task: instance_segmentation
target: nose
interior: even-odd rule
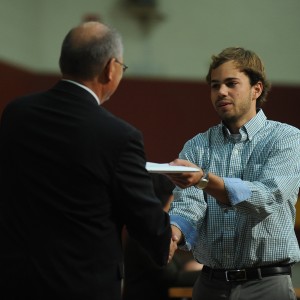
[[[228,93],[228,89],[226,85],[225,84],[221,84],[219,87],[218,94],[222,96],[226,96]]]

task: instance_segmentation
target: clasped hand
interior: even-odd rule
[[[168,262],[169,264],[172,259],[174,255],[176,250],[177,250],[178,246],[177,245],[179,239],[176,235],[172,235],[171,241],[170,244],[170,248]]]

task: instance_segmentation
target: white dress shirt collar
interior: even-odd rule
[[[79,83],[75,81],[67,79],[62,79],[62,81],[66,81],[74,84],[86,90],[90,93],[91,93],[98,103],[100,106],[101,104],[100,99],[98,97],[91,89],[86,86]]]

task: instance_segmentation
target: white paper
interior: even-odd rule
[[[159,163],[147,162],[146,165],[146,169],[151,173],[175,173],[192,172],[196,172],[201,171],[197,168],[182,166],[174,166],[167,163]]]

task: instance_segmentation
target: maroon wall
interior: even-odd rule
[[[197,134],[220,121],[214,112],[209,99],[209,88],[205,83],[196,81],[134,79],[125,77],[121,83],[117,91],[104,106],[116,115],[124,119],[141,130],[144,136],[146,156],[149,161],[162,162],[168,162],[177,157],[185,141]],[[42,90],[50,87],[59,79],[59,75],[50,75],[36,74],[0,62],[0,114],[7,102],[15,97],[24,94]],[[298,115],[300,96],[300,87],[278,86],[273,86],[264,109],[269,119],[273,119],[288,123],[300,128],[300,119]]]
[[[129,121],[143,131],[146,151],[149,160],[160,162],[168,162],[177,156],[185,141],[199,132],[204,130],[213,125],[220,122],[213,109],[210,100],[209,93],[209,89],[206,83],[200,82],[172,81],[158,80],[124,79],[116,93],[105,105],[111,111]],[[298,115],[298,110],[300,98],[300,87],[274,86],[269,94],[268,101],[265,105],[264,109],[268,118],[288,123],[300,128],[300,119]]]
[[[176,158],[185,141],[189,139],[200,131],[204,130],[209,126],[218,121],[209,102],[209,90],[205,84],[198,82],[170,81],[158,80],[146,80],[128,79],[123,81],[119,89],[113,98],[108,102],[105,105],[109,110],[129,121],[143,132],[146,152],[148,160],[158,162],[168,162]]]

